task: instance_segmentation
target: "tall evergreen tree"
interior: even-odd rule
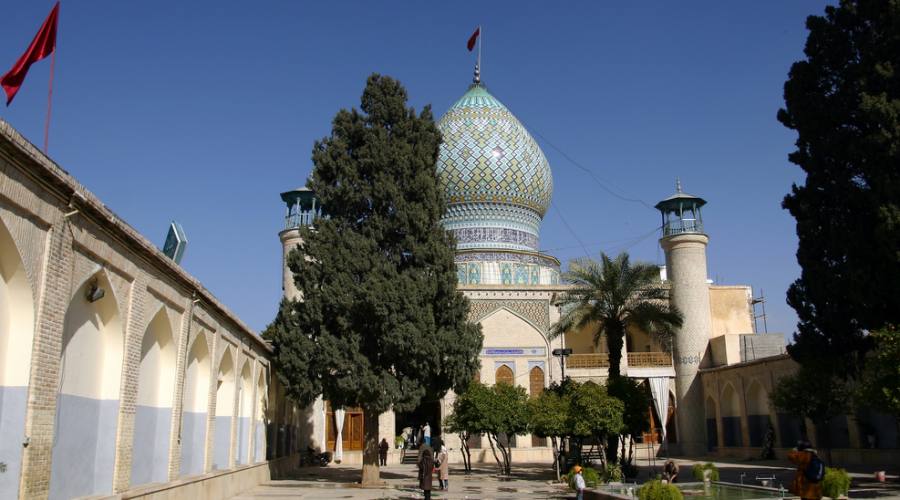
[[[329,217],[317,220],[314,228],[301,228],[302,243],[289,256],[289,265],[303,301],[284,303],[265,335],[273,342],[278,373],[290,396],[303,403],[311,403],[319,393],[334,407],[361,407],[365,413],[363,484],[378,482],[378,416],[385,411],[412,411],[422,400],[441,397],[448,389],[466,387],[476,370],[483,337],[478,326],[467,322],[468,302],[456,288],[457,279],[453,262],[454,240],[439,224],[446,207],[435,169],[441,137],[428,106],[419,114],[407,106],[407,93],[400,83],[386,76],[370,75],[361,100],[361,110],[340,110],[333,120],[331,135],[315,143],[313,154],[314,171],[308,184],[327,211]]]
[[[794,359],[821,372],[855,376],[870,344],[866,333],[890,323],[900,323],[900,3],[896,0],[842,0],[839,6],[826,6],[825,16],[810,16],[806,23],[809,33],[805,48],[806,59],[793,64],[784,88],[785,108],[779,111],[777,120],[798,133],[797,148],[788,158],[806,173],[805,185],[794,185],[782,204],[796,218],[799,241],[797,257],[803,273],[791,286],[786,297],[799,316],[798,333],[788,351]]]

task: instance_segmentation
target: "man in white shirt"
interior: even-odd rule
[[[430,426],[428,422],[425,422],[423,429],[423,439],[424,443],[428,446],[431,446],[431,430]]]

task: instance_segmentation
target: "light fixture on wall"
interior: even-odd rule
[[[94,279],[90,284],[86,292],[85,296],[88,302],[93,303],[101,299],[105,296],[105,290],[99,287],[97,279]]]

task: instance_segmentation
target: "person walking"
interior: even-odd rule
[[[582,468],[580,465],[576,465],[572,468],[575,475],[576,500],[583,500],[584,496],[584,492],[586,485],[584,478],[582,474]]]
[[[439,471],[439,480],[441,489],[447,491],[449,486],[449,455],[447,447],[442,444],[437,459]]]
[[[433,480],[434,466],[434,460],[433,451],[428,445],[423,445],[420,456],[417,462],[419,483],[419,487],[423,490],[425,500],[430,500]]]
[[[430,447],[431,445],[431,428],[428,422],[426,421],[423,428],[422,433],[423,431],[423,440],[424,444]]]
[[[386,466],[387,456],[390,446],[384,437],[379,445],[379,450],[380,466]]]
[[[803,440],[798,443],[796,448],[788,453],[788,460],[797,466],[797,470],[794,478],[789,488],[790,492],[800,497],[804,500],[819,500],[823,497],[821,481],[824,476],[825,465],[818,456],[816,451],[808,441]]]

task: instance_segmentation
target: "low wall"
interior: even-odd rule
[[[182,479],[167,483],[150,485],[129,490],[117,495],[82,497],[82,500],[124,500],[131,499],[154,500],[177,500],[181,499],[200,500],[218,500],[230,498],[272,479],[276,479],[297,467],[299,456],[296,455],[222,471],[214,471],[203,475]]]

